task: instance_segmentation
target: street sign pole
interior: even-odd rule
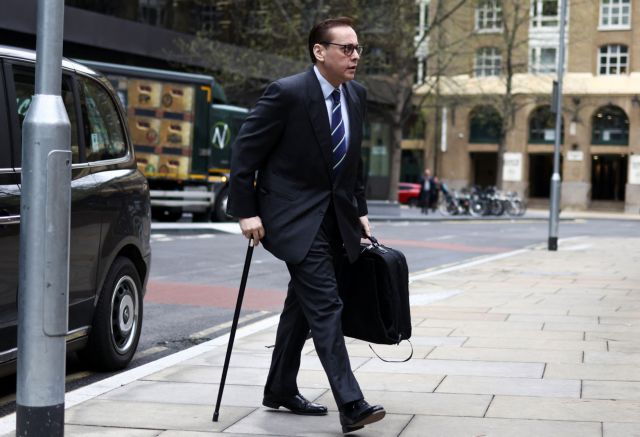
[[[555,101],[553,106],[556,112],[555,137],[553,167],[553,173],[551,178],[550,209],[548,247],[548,251],[556,251],[558,246],[558,233],[559,211],[561,181],[560,174],[560,152],[562,128],[562,89],[564,70],[565,48],[565,36],[566,16],[567,0],[560,0],[560,33],[558,63],[558,72],[557,87],[554,87],[554,96]]]
[[[16,433],[17,437],[30,436],[62,437],[64,433],[64,414],[66,335],[68,327],[69,229],[71,168],[70,135],[70,123],[61,96],[63,24],[64,0],[38,0],[35,93],[23,124],[22,159],[22,180],[18,314],[18,339]]]

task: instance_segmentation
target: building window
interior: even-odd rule
[[[494,47],[485,47],[479,49],[476,53],[474,72],[475,76],[496,76],[501,74],[501,55],[499,49]]]
[[[477,6],[475,14],[475,26],[476,30],[481,32],[500,31],[502,28],[502,10],[501,5],[498,4],[496,0],[482,0]]]
[[[529,143],[536,144],[551,144],[555,143],[555,122],[556,114],[552,113],[551,110],[550,105],[544,105],[538,107],[532,111],[529,122]],[[564,138],[564,126],[562,126],[561,138]]]
[[[533,27],[557,27],[559,23],[559,4],[558,0],[532,0],[531,5],[531,22]]]
[[[631,4],[630,0],[601,0],[600,9],[600,28],[613,29],[626,29],[630,28],[630,15]]]
[[[557,51],[555,47],[535,47],[530,50],[530,60],[529,71],[532,73],[553,73],[557,71],[557,58],[556,60]]]
[[[617,145],[628,145],[629,129],[629,120],[625,112],[620,108],[613,105],[608,105],[597,110],[592,119],[592,144]]]
[[[416,2],[417,10],[416,18],[417,23],[416,28],[416,36],[421,37],[427,33],[429,24],[429,6],[430,6],[428,1],[423,0]]]
[[[418,58],[417,61],[417,67],[416,72],[415,83],[418,85],[424,84],[428,71],[428,66],[427,59],[425,58]]]
[[[626,45],[613,44],[600,47],[598,61],[598,72],[602,75],[612,75],[627,74],[629,62],[628,48]]]
[[[502,123],[502,119],[499,113],[493,106],[487,105],[480,105],[473,108],[469,115],[470,121],[469,143],[490,143],[494,144],[499,142]]]
[[[424,117],[422,113],[418,111],[416,111],[409,116],[403,127],[403,131],[402,136],[403,140],[425,140],[426,125]]]

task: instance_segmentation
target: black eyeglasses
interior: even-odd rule
[[[352,55],[355,50],[359,56],[363,53],[364,46],[360,45],[346,44],[340,44],[329,42],[321,42],[321,44],[326,45],[333,45],[341,47],[341,48],[343,52],[346,56],[350,56]]]

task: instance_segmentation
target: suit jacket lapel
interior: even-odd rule
[[[325,160],[327,168],[330,172],[331,166],[331,146],[330,123],[328,117],[326,106],[320,85],[312,68],[307,72],[307,92],[308,98],[306,104],[307,109],[315,135],[323,157]]]

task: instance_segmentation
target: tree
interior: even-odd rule
[[[185,61],[194,56],[210,60],[210,67],[225,84],[225,89],[231,96],[248,95],[247,89],[254,90],[253,99],[268,82],[284,75],[301,71],[310,63],[306,41],[309,29],[319,20],[332,16],[349,16],[355,19],[360,41],[366,48],[359,67],[357,79],[367,86],[370,99],[391,127],[388,200],[397,200],[397,185],[400,176],[402,133],[408,119],[428,96],[423,96],[419,102],[415,101],[414,93],[417,64],[416,47],[424,42],[431,32],[451,17],[467,0],[444,1],[434,0],[438,5],[436,14],[420,37],[416,40],[417,5],[415,0],[398,0],[391,2],[383,0],[335,0],[313,1],[307,0],[275,1],[239,0],[232,2],[216,0],[197,0],[201,4],[206,3],[216,7],[218,24],[201,23],[201,30],[195,40],[179,42],[177,51],[184,54]],[[228,24],[220,26],[221,20]]]
[[[382,1],[374,2],[363,0],[358,17],[360,33],[367,44],[381,51],[385,60],[381,68],[377,65],[379,58],[364,56],[365,75],[363,81],[369,85],[369,92],[388,104],[381,107],[386,114],[386,119],[390,121],[392,134],[390,149],[390,166],[388,200],[393,201],[397,200],[397,188],[400,176],[402,152],[401,146],[403,129],[414,112],[422,107],[430,95],[429,91],[417,99],[414,93],[417,65],[416,50],[433,32],[449,20],[468,0],[447,1],[447,7],[444,0],[435,0],[435,13],[423,31],[416,38],[417,8],[415,0],[400,0],[393,2]],[[431,50],[427,55],[427,60],[439,55],[443,65],[446,59],[441,53],[447,48],[439,45],[436,50]]]

